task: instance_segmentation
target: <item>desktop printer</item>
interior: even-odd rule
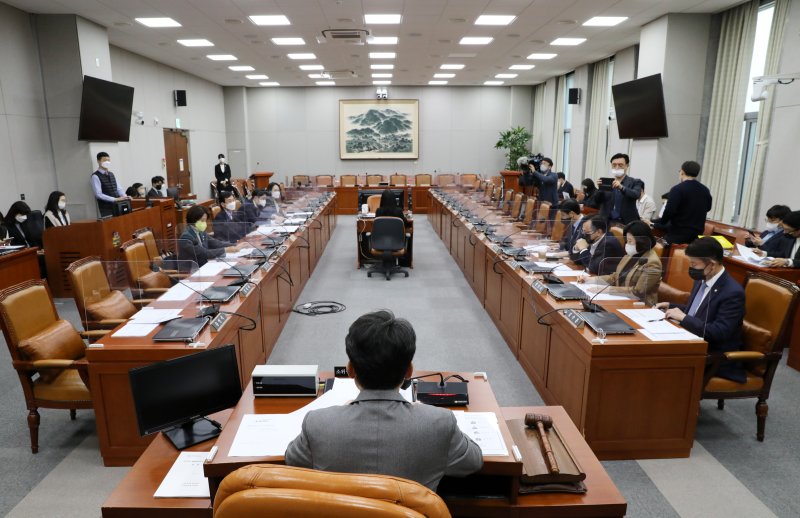
[[[318,365],[258,365],[253,369],[252,378],[254,396],[301,396],[316,397],[318,388]]]

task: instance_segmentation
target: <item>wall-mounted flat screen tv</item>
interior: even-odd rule
[[[78,140],[89,141],[129,141],[134,88],[124,85],[84,75]]]
[[[668,133],[661,73],[612,86],[612,90],[619,134],[619,138],[634,139],[644,139],[668,137]]]

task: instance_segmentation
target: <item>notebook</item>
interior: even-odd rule
[[[202,317],[200,318],[183,318],[169,322],[159,331],[154,335],[153,340],[159,342],[192,342],[202,330],[209,321],[209,317]]]
[[[228,269],[223,271],[222,274],[223,277],[248,277],[252,275],[259,267],[258,265],[248,264],[243,265],[237,265]],[[263,259],[263,255],[258,257]]]
[[[604,331],[606,335],[619,334],[635,334],[635,329],[629,325],[616,314],[603,311],[605,312],[579,312],[579,314],[590,328],[596,332],[600,329]]]
[[[231,300],[239,290],[241,286],[213,286],[202,291],[203,299],[208,302],[214,302],[225,303]]]
[[[550,294],[557,300],[582,300],[588,298],[586,294],[579,288],[570,284],[549,284],[547,288]]]

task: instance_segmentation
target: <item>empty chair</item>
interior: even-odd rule
[[[455,183],[455,175],[451,174],[439,174],[436,179],[437,179],[437,185],[441,187],[445,186],[454,185]]]
[[[296,187],[311,186],[310,175],[294,175],[292,178],[292,185]]]
[[[147,252],[144,242],[140,240],[131,240],[121,245],[131,289],[135,298],[151,298],[158,297],[169,289],[172,284],[170,277],[163,272],[153,270]]]
[[[367,198],[368,212],[371,213],[375,213],[380,204],[381,199],[381,195],[372,195]]]
[[[405,224],[401,218],[391,217],[376,217],[373,223],[373,228],[370,238],[370,253],[381,259],[381,264],[373,266],[368,273],[369,278],[374,273],[385,274],[386,280],[390,280],[391,276],[396,273],[401,273],[408,278],[408,272],[396,264],[397,258],[406,254],[406,245]]]
[[[340,180],[340,186],[345,187],[352,187],[357,185],[357,179],[356,175],[341,175]]]
[[[526,200],[524,209],[523,216],[521,223],[516,224],[517,227],[524,229],[529,229],[533,220],[535,203],[536,203],[536,197],[530,197]]]
[[[112,329],[124,322],[134,314],[137,310],[136,306],[120,291],[111,289],[106,272],[99,257],[93,256],[81,259],[70,264],[66,270],[72,289],[75,302],[84,328],[88,330]]]
[[[333,186],[333,175],[317,175],[315,178],[317,187],[329,187]]]
[[[367,175],[366,180],[366,185],[372,187],[376,186],[380,186],[382,180],[382,176],[373,174],[371,175]]]
[[[551,203],[546,201],[540,203],[537,215],[537,219],[535,227],[536,232],[543,233],[543,234],[548,232],[550,223],[549,218]]]
[[[520,211],[522,206],[522,199],[524,195],[521,193],[517,193],[513,196],[509,216],[513,220],[519,220]]]
[[[462,186],[467,186],[471,187],[475,185],[476,181],[479,179],[477,174],[470,173],[468,174],[462,174],[459,179]]]
[[[407,176],[402,174],[392,174],[390,178],[389,182],[391,186],[403,186],[407,185]]]
[[[430,186],[432,183],[432,175],[428,174],[416,174],[415,177],[415,186]]]

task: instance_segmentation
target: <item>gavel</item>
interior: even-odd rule
[[[525,415],[524,424],[528,427],[537,427],[542,443],[543,448],[549,464],[551,473],[559,473],[560,471],[557,463],[549,440],[545,431],[553,427],[553,421],[551,416],[542,414],[529,413]]]

